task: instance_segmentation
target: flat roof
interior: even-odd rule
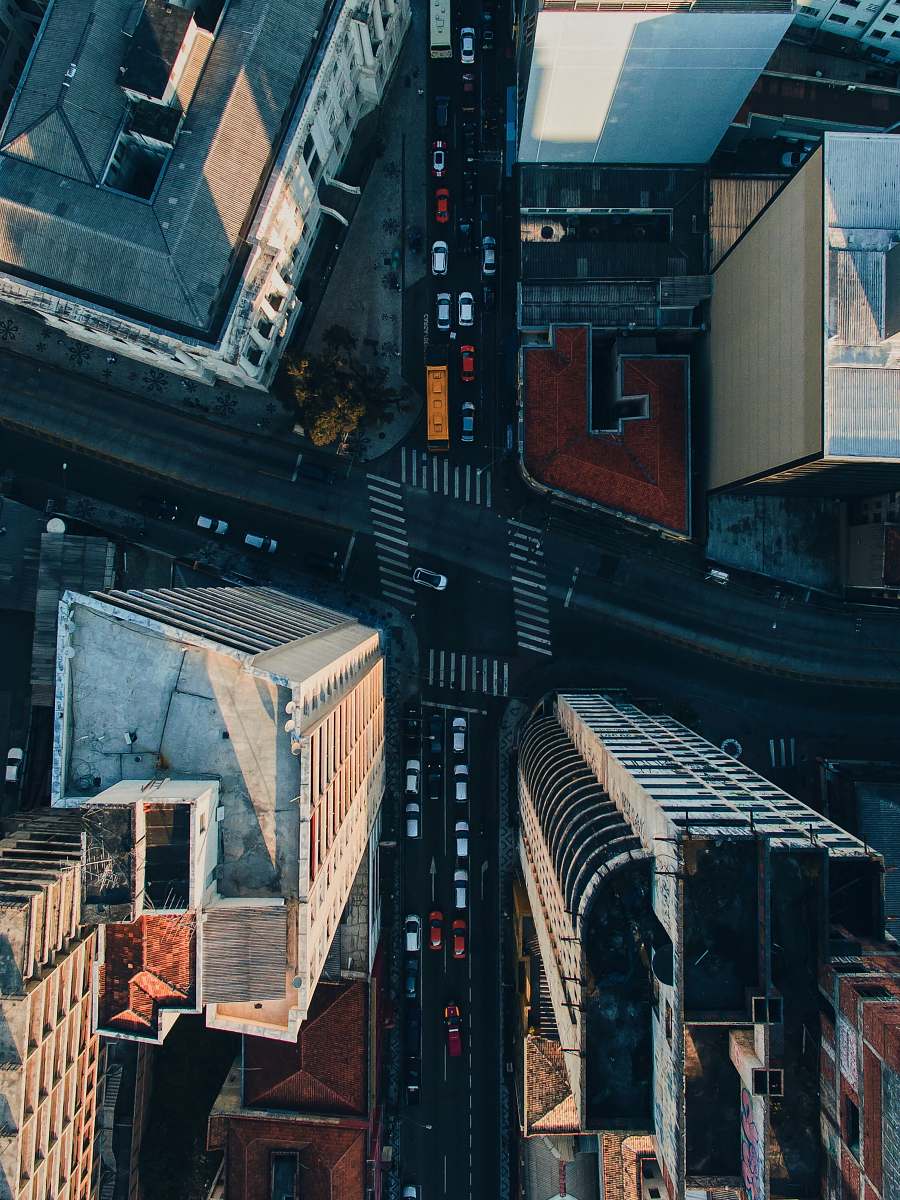
[[[587,325],[551,327],[551,345],[523,347],[525,383],[525,465],[537,482],[687,537],[691,531],[690,490],[689,382],[688,361],[680,356],[620,356],[618,366],[621,397],[646,397],[646,417],[621,420],[619,431],[595,433],[588,427],[591,398],[591,335]]]

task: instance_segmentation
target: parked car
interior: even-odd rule
[[[429,750],[432,755],[440,756],[442,753],[443,717],[438,713],[434,713],[430,719],[429,728]]]
[[[468,859],[469,835],[469,824],[465,821],[457,821],[455,825],[456,855],[458,859]]]
[[[419,958],[414,956],[406,958],[406,965],[404,987],[404,991],[405,997],[409,1000],[416,1000],[418,993],[419,963]]]
[[[467,254],[472,253],[473,245],[473,225],[472,218],[468,213],[458,214],[457,221],[457,247],[462,253]]]
[[[482,51],[492,51],[494,47],[494,32],[492,27],[488,24],[483,24],[481,35],[481,47]]]
[[[419,567],[414,570],[412,578],[413,583],[421,586],[440,591],[445,590],[448,582],[447,577],[439,573],[431,571],[427,569]]]
[[[404,926],[405,936],[405,947],[407,954],[416,954],[420,951],[421,918],[415,914],[411,914],[406,917]]]
[[[443,778],[440,771],[434,771],[429,773],[428,778],[428,798],[430,802],[438,802],[442,799],[443,783]],[[439,756],[441,752],[440,742],[438,741],[432,744],[430,751],[432,755]]]
[[[462,108],[464,112],[474,112],[476,105],[476,81],[474,73],[467,72],[462,74]]]
[[[277,540],[264,535],[259,535],[252,533],[247,533],[243,539],[246,546],[264,553],[272,554],[276,552],[278,544]]]
[[[460,346],[460,378],[463,383],[469,383],[474,382],[476,376],[475,367],[475,349],[473,345],[467,344]]]
[[[159,521],[175,521],[178,511],[178,505],[157,494],[142,494],[139,498],[139,506],[144,515]]]
[[[459,325],[463,327],[469,327],[474,325],[474,298],[471,292],[463,292],[459,294],[458,303],[458,317]]]
[[[780,160],[783,167],[791,169],[799,167],[806,159],[812,150],[812,146],[803,146],[801,148],[783,153]]]
[[[435,121],[436,126],[441,129],[446,128],[449,122],[449,114],[450,98],[447,96],[437,96],[434,101]]]
[[[440,950],[443,946],[443,915],[440,911],[436,910],[430,913],[429,918],[429,948],[432,950]]]
[[[403,1187],[401,1195],[401,1200],[421,1200],[421,1194],[418,1185],[412,1184],[408,1184]]]
[[[227,521],[202,515],[197,518],[196,524],[198,528],[212,533],[219,536],[223,536],[227,533],[229,526]]]
[[[452,957],[455,959],[464,959],[466,956],[467,942],[467,936],[466,921],[462,918],[456,918],[452,923]]]
[[[485,311],[493,311],[495,304],[495,295],[494,288],[489,285],[484,285],[482,289],[482,303]]]
[[[20,783],[24,770],[24,750],[19,747],[13,747],[8,750],[5,771],[5,782],[9,785],[16,785]]]
[[[442,140],[438,139],[433,142],[432,153],[432,173],[434,177],[441,178],[446,174],[446,143]]]
[[[460,29],[460,62],[465,65],[473,64],[475,60],[475,28],[466,26]]]
[[[457,868],[454,872],[454,902],[456,910],[465,910],[467,906],[468,882],[468,873],[466,869],[462,868]]]
[[[404,705],[404,733],[406,740],[417,744],[420,728],[420,710],[417,702],[411,701]]]
[[[448,244],[444,241],[434,241],[431,253],[431,267],[433,275],[446,275],[448,268]]]
[[[459,715],[453,718],[452,722],[453,744],[453,750],[455,754],[465,754],[466,750],[467,732],[467,722],[464,716]]]
[[[461,441],[468,444],[474,442],[475,416],[475,405],[471,401],[467,401],[462,404],[461,409],[462,424]]]
[[[419,1103],[420,1087],[420,1062],[417,1056],[409,1056],[407,1060],[406,1073],[406,1100],[408,1105],[414,1105]]]
[[[443,224],[447,223],[449,219],[450,197],[449,189],[444,186],[435,190],[435,220],[439,223]]]
[[[419,793],[420,777],[420,772],[421,768],[419,759],[411,759],[406,761],[405,777],[406,775],[405,789],[407,794],[418,797]]]
[[[412,839],[418,839],[420,836],[420,805],[415,802],[410,802],[405,805],[405,825],[407,838]]]
[[[475,180],[474,173],[468,173],[464,172],[463,183],[463,201],[468,206],[474,206],[475,200]]]
[[[450,329],[451,317],[451,295],[448,293],[439,293],[436,298],[436,318],[438,331],[447,331]]]
[[[482,243],[482,273],[486,276],[493,276],[496,272],[496,239],[492,236],[488,235],[483,238]]]
[[[468,782],[469,768],[465,765],[459,764],[454,767],[454,777],[455,799],[457,802],[464,803],[468,801],[468,792],[467,788]]]
[[[455,1003],[450,1003],[444,1007],[444,1020],[447,1036],[448,1053],[450,1057],[459,1057],[462,1052],[461,1021],[461,1014],[459,1006]]]

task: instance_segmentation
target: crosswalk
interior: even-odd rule
[[[521,649],[548,656],[552,656],[547,578],[540,529],[511,518],[507,521],[511,579],[512,583],[517,644]]]
[[[415,591],[411,581],[412,570],[410,566],[403,491],[401,484],[370,472],[367,477],[369,506],[378,564],[382,592],[386,598],[395,603],[404,605],[411,609],[415,608]]]
[[[494,696],[507,696],[509,685],[509,664],[505,660],[481,655],[436,649],[428,649],[428,685],[433,686]]]
[[[401,482],[410,487],[441,494],[465,502],[488,508],[492,508],[492,473],[490,467],[475,467],[470,464],[451,465],[446,455],[429,454],[425,451],[411,447],[401,447]]]

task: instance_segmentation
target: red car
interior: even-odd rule
[[[456,918],[452,924],[452,955],[454,959],[464,959],[466,956],[466,947],[467,933],[465,920],[461,918]]]
[[[444,224],[448,222],[449,218],[450,196],[449,190],[445,187],[441,187],[436,190],[435,195],[435,218],[438,223]]]
[[[448,1052],[451,1057],[461,1057],[462,1049],[461,1024],[461,1014],[459,1006],[452,1002],[444,1008],[444,1020],[447,1033],[447,1042]]]
[[[440,950],[443,945],[443,914],[439,911],[434,911],[429,914],[429,947],[433,950]]]
[[[462,382],[469,383],[475,381],[475,348],[471,345],[462,345],[460,348],[460,375]]]
[[[446,143],[442,140],[435,140],[433,143],[432,158],[432,172],[433,176],[440,178],[444,176],[446,172]]]

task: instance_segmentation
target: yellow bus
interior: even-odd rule
[[[430,0],[430,57],[435,58],[452,58],[450,0]]]
[[[447,451],[449,447],[448,375],[448,366],[428,365],[426,369],[427,435],[428,448],[433,451]]]

